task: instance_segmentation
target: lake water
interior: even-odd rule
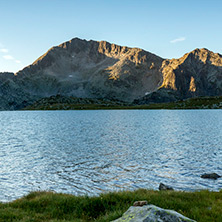
[[[32,111],[0,112],[0,201],[10,201],[25,195],[31,191],[42,190],[50,190],[78,195],[97,195],[102,192],[122,190],[133,190],[138,188],[157,189],[160,182],[168,184],[178,190],[185,190],[190,191],[202,189],[218,190],[222,189],[222,178],[215,181],[201,179],[199,175],[209,172],[222,173],[222,110],[217,110],[99,110],[95,111]]]

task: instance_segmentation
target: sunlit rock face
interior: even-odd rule
[[[191,97],[208,95],[206,96],[222,95],[222,59],[221,55],[211,52],[206,49],[197,49],[189,53],[178,59],[165,60],[153,54],[138,48],[132,48],[120,46],[103,41],[99,42],[95,41],[88,41],[76,38],[52,48],[29,66],[18,72],[14,75],[9,73],[0,73],[0,109],[19,109],[32,103],[38,99],[59,94],[63,96],[72,96],[84,98],[100,98],[115,99],[127,102],[147,103],[154,102],[164,102]]]
[[[169,89],[177,90],[181,91],[182,94],[186,96],[190,92],[195,93],[195,95],[214,95],[221,94],[222,90],[222,56],[214,53],[206,49],[197,49],[193,51],[184,55],[183,57],[179,59],[165,60],[162,65],[161,69],[163,74],[163,82],[161,87]]]
[[[165,102],[174,101],[179,99],[183,99],[191,97],[204,96],[213,96],[222,95],[222,55],[214,53],[206,49],[196,49],[191,52],[186,54],[182,57],[178,59],[164,60],[160,69],[162,73],[162,83],[158,90],[153,93],[148,95],[136,101],[138,103],[161,102]]]

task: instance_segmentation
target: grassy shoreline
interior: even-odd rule
[[[220,192],[216,192],[205,190],[192,192],[170,191],[157,191],[140,189],[135,191],[125,191],[102,194],[96,197],[78,196],[49,192],[32,192],[24,197],[8,203],[0,203],[0,221],[6,221],[36,222],[51,221],[49,222],[72,221],[80,222],[87,221],[95,221],[102,222],[111,221],[118,218],[137,200],[147,200],[149,204],[153,204],[166,209],[172,209],[190,218],[201,222],[218,221],[222,221],[222,189]]]
[[[22,110],[101,110],[101,109],[105,110],[110,109],[143,109],[222,109],[222,96],[214,97],[204,97],[192,98],[184,100],[166,103],[156,103],[140,105],[125,103],[118,101],[114,101],[99,99],[90,99],[70,97],[58,96],[50,96],[52,97],[42,99],[29,106],[26,107]]]

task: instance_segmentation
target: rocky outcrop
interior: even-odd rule
[[[105,41],[88,41],[75,38],[58,46],[53,47],[31,64],[15,74],[7,73],[0,74],[0,109],[18,109],[39,99],[57,95],[78,97],[79,98],[101,98],[112,99],[139,104],[174,101],[197,96],[211,96],[222,95],[222,55],[214,53],[206,49],[198,49],[186,54],[181,58],[177,59],[165,60],[153,54],[138,48],[132,48],[109,43]]]
[[[148,205],[148,202],[145,200],[141,201],[135,201],[133,205],[134,206],[141,206],[139,207],[146,205]]]
[[[202,175],[201,174],[201,178],[206,179],[211,179],[215,180],[221,177],[221,176],[216,173],[207,173]]]
[[[215,96],[222,95],[222,57],[219,53],[214,53],[204,48],[202,49],[196,49],[193,51],[184,55],[184,56],[178,59],[164,60],[160,69],[162,73],[162,83],[158,90],[136,101],[136,103],[141,104],[149,103],[154,102],[168,102],[173,101],[180,100],[192,97],[209,96]]]
[[[221,95],[222,91],[222,57],[220,54],[216,54],[208,50],[203,48],[204,49],[196,49],[193,51],[184,55],[183,57],[179,59],[165,60],[162,65],[161,69],[163,74],[163,82],[160,88],[164,88],[179,91],[182,97],[203,96],[210,96]]]
[[[160,191],[165,190],[163,191],[168,190],[175,190],[173,188],[169,186],[162,183],[160,183],[159,188]]]
[[[182,215],[175,211],[171,210],[166,210],[158,207],[154,205],[146,205],[148,206],[136,207],[131,207],[124,213],[122,217],[112,222],[122,222],[126,221],[133,222],[157,222],[155,221],[162,222],[194,222],[194,220],[192,220]]]

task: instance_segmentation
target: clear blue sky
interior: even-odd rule
[[[104,40],[121,45],[135,47],[139,47],[165,58],[177,58],[190,51],[196,48],[207,48],[212,51],[222,53],[222,0],[77,0],[0,0],[0,71],[11,71],[15,72],[30,64],[50,48],[61,43],[76,37],[89,40]]]

